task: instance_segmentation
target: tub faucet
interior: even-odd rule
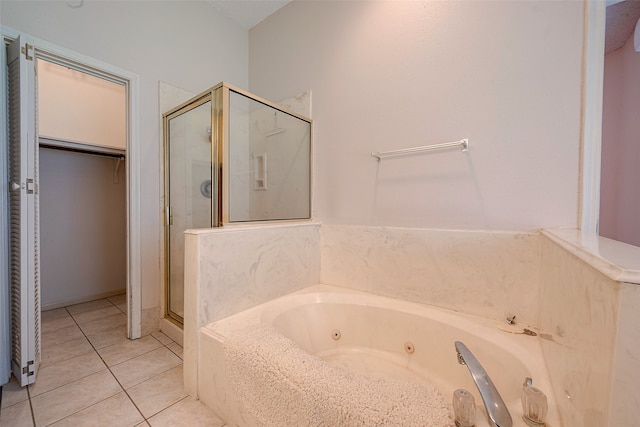
[[[456,341],[455,346],[459,363],[467,366],[479,391],[488,415],[489,422],[492,427],[512,427],[512,419],[507,407],[493,383],[484,369],[477,359],[471,352],[462,342]]]

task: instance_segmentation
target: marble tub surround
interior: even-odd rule
[[[611,369],[616,327],[616,310],[619,285],[615,282],[548,239],[542,241],[542,262],[540,314],[539,332],[545,357],[553,382],[554,392],[559,398],[559,408],[565,421],[587,427],[606,426],[609,414],[607,401],[611,388]]]
[[[311,222],[264,226],[244,226],[188,232],[186,236],[186,303],[188,308],[185,320],[185,388],[191,396],[198,397],[198,358],[215,350],[198,338],[203,326],[281,296],[318,283],[440,307],[501,322],[515,314],[518,326],[528,326],[537,331],[560,416],[564,425],[581,425],[588,427],[633,425],[640,416],[640,383],[636,374],[640,356],[640,287],[639,249],[601,238],[586,237],[575,230],[543,230],[539,232],[504,232],[439,230],[324,224]]]
[[[578,229],[544,229],[541,233],[571,253],[610,278],[617,281],[635,284],[640,284],[640,247],[635,246],[599,236],[584,234]]]
[[[602,257],[580,243],[579,234],[574,231],[545,230],[542,234],[539,331],[543,350],[562,417],[566,424],[589,427],[635,425],[640,417],[640,386],[637,375],[640,358],[640,319],[640,289],[637,284],[618,281],[618,277],[633,277],[634,272]]]
[[[636,425],[640,417],[640,387],[638,375],[640,360],[640,316],[638,308],[640,307],[640,288],[637,284],[621,283],[619,292],[618,320],[614,353],[610,410],[610,426]]]
[[[430,304],[492,319],[502,319],[515,315],[518,323],[525,325],[536,325],[539,273],[539,233],[462,231],[322,224],[322,256],[321,283],[345,287],[420,303]]]
[[[240,225],[208,230],[188,230],[185,234],[185,309],[184,330],[185,388],[192,396],[197,396],[197,380],[198,330],[204,325],[289,293],[317,283],[320,279],[320,224],[311,221],[268,225]]]

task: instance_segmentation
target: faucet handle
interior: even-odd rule
[[[455,420],[455,425],[458,427],[472,427],[475,423],[476,409],[475,404],[475,400],[472,394],[468,391],[464,389],[456,389],[453,394],[453,405]]]
[[[547,398],[545,394],[539,389],[531,385],[533,381],[529,378],[526,378],[523,386],[521,399],[522,401],[523,419],[527,425],[534,427],[543,426],[548,409]]]

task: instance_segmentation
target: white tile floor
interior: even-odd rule
[[[14,380],[3,387],[0,417],[0,427],[81,426],[153,426],[224,426],[224,422],[207,408],[184,392],[182,378],[182,347],[160,332],[135,340],[127,340],[124,295],[71,306],[42,313],[42,361],[36,383],[21,389]]]

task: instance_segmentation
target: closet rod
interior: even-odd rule
[[[106,151],[110,149],[101,149],[97,146],[94,150],[90,145],[85,144],[71,143],[72,142],[54,140],[49,138],[40,138],[39,147],[86,154],[116,158],[124,160],[127,156],[123,153],[119,152],[115,148],[114,151]]]

